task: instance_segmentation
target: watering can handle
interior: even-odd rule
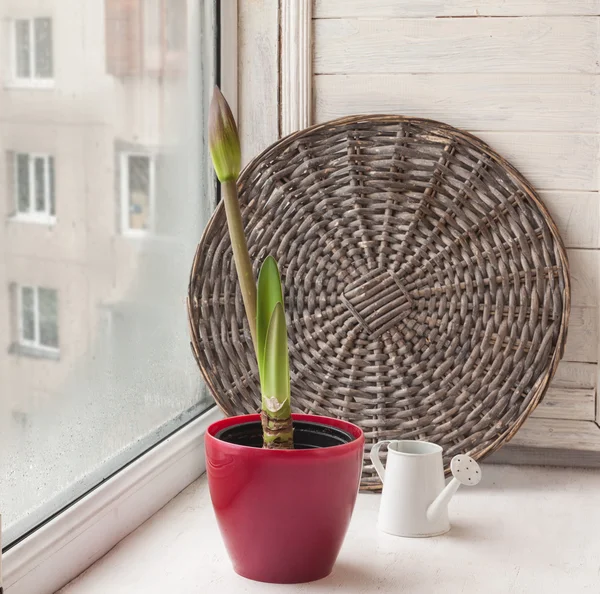
[[[379,457],[379,450],[382,445],[391,443],[391,440],[383,440],[373,445],[370,454],[370,459],[374,466],[383,484],[385,475],[385,470],[383,466]]]

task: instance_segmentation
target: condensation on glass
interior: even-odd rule
[[[5,157],[0,163],[6,206],[0,248],[0,334],[7,340],[0,353],[0,505],[7,544],[35,526],[210,405],[189,348],[185,298],[189,271],[195,248],[214,203],[202,130],[213,77],[215,27],[213,3],[196,0],[47,0],[30,5],[25,19],[18,2],[0,2],[0,17],[9,33],[3,67],[11,83],[0,87],[0,144]]]

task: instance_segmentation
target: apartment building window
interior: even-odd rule
[[[19,344],[24,347],[40,350],[46,350],[57,351],[59,347],[58,306],[58,295],[55,289],[31,286],[20,286],[18,290],[19,300]]]
[[[33,19],[18,19],[13,22],[13,75],[16,83],[21,83],[33,86],[38,85],[42,86],[51,83],[54,75],[53,52],[52,18],[35,18]]]
[[[56,215],[55,196],[55,176],[54,157],[43,154],[17,153],[14,157],[14,182],[16,211],[18,218],[34,222],[53,223]]]
[[[121,185],[120,189],[121,205],[121,228],[124,235],[146,235],[152,232],[154,227],[154,220],[156,185],[155,179],[156,167],[155,157],[147,154],[123,153],[120,158],[120,173]]]

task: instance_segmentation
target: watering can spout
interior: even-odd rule
[[[472,486],[478,484],[481,479],[481,471],[478,464],[471,457],[464,455],[456,455],[451,462],[451,470],[453,475],[452,479],[438,495],[434,501],[429,506],[427,510],[427,519],[430,521],[435,521],[443,511],[447,509],[449,502],[458,489],[461,484]]]

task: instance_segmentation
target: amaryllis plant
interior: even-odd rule
[[[282,287],[277,263],[272,256],[268,256],[261,266],[257,288],[244,232],[242,216],[237,193],[237,181],[241,166],[241,151],[236,123],[230,108],[220,90],[215,88],[209,111],[209,147],[215,172],[220,182],[235,265],[258,365],[262,398],[261,413],[263,432],[263,447],[274,449],[293,449],[293,433],[290,403],[290,378],[287,334]]]

